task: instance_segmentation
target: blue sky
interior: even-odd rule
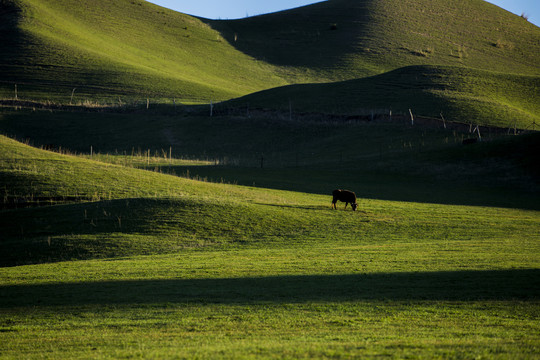
[[[528,17],[530,22],[540,26],[540,0],[489,0],[488,2],[492,3],[518,15],[525,13]]]
[[[278,11],[315,3],[321,1],[305,0],[273,0],[271,1],[263,0],[165,0],[151,0],[152,3],[171,9],[192,15],[200,16],[211,19],[236,19]],[[524,13],[528,15],[529,21],[540,26],[540,0],[488,0],[492,3],[518,15]]]
[[[247,16],[252,16],[301,6],[317,2],[312,0],[206,0],[151,0],[150,2],[181,12],[193,15],[214,19],[228,19],[243,18]],[[528,15],[530,22],[540,25],[540,0],[490,0],[488,1],[519,15],[523,13]]]
[[[293,8],[318,2],[313,0],[216,0],[150,0],[150,2],[181,12],[212,19],[230,19],[243,18],[247,16],[251,16]]]

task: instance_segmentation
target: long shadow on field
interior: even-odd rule
[[[216,303],[294,303],[315,301],[404,300],[437,300],[460,301],[489,300],[519,300],[523,301],[540,299],[540,269],[519,270],[434,272],[412,273],[389,273],[334,275],[280,276],[244,278],[151,280],[119,281],[4,286],[0,288],[0,308],[46,306],[62,306],[100,304]]]
[[[219,227],[220,218],[216,215],[221,208],[219,204],[206,204],[192,199],[173,199],[127,198],[121,199],[38,207],[4,211],[0,208],[0,268],[12,266],[79,259],[127,256],[138,254],[171,252],[171,243],[163,240],[150,240],[153,234],[166,233],[171,227],[178,230],[183,234],[193,234],[200,230],[202,226]],[[132,238],[128,241],[119,240],[117,236],[121,237],[126,234],[145,234],[149,237]],[[250,224],[243,213],[233,218],[240,224]],[[24,202],[18,205],[25,206]]]

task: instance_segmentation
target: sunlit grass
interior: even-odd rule
[[[40,356],[54,358],[119,357],[257,358],[310,357],[447,357],[531,358],[538,347],[538,305],[539,217],[537,211],[505,208],[378,200],[360,197],[358,212],[330,209],[330,196],[201,182],[134,168],[141,159],[135,155],[127,167],[82,157],[39,150],[4,137],[0,143],[2,181],[8,194],[67,197],[61,204],[1,211],[0,321],[0,348],[6,359]],[[111,155],[94,155],[102,160],[123,161]],[[169,159],[155,157],[158,163]]]
[[[538,355],[540,327],[540,247],[538,202],[537,135],[509,136],[494,128],[482,128],[482,142],[463,147],[462,139],[480,136],[466,128],[486,124],[512,130],[533,129],[538,117],[538,28],[483,1],[417,1],[355,2],[335,0],[288,12],[234,21],[210,21],[172,12],[142,1],[18,0],[4,4],[0,16],[0,97],[19,101],[1,103],[0,131],[27,144],[0,135],[0,353],[2,358],[225,358],[358,358],[531,359]],[[330,209],[331,191],[339,187],[356,191],[360,210]],[[281,88],[227,103],[223,100],[290,83],[319,83]],[[409,112],[433,118],[421,126],[408,118]],[[441,123],[442,117],[465,125]]]

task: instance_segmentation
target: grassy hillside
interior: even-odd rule
[[[161,8],[140,0],[92,1],[2,0],[0,13],[2,38],[0,55],[1,97],[14,98],[16,84],[19,98],[63,101],[91,101],[107,99],[118,104],[136,99],[143,101],[148,97],[161,101],[207,102],[224,100],[290,83],[315,83],[356,79],[379,74],[410,65],[446,66],[442,72],[449,72],[449,66],[473,68],[504,73],[538,76],[540,29],[520,18],[481,0],[441,1],[364,1],[333,0],[289,11],[235,21],[212,21],[193,17]],[[464,113],[474,116],[485,111],[484,101],[498,103],[500,98],[488,92],[478,105],[470,101],[463,104]],[[441,93],[439,97],[446,107],[462,106],[451,94]],[[465,88],[458,97],[477,98],[476,89]],[[492,111],[506,120],[515,114],[503,109]],[[398,83],[399,87],[421,87],[413,77],[406,83]],[[523,98],[537,98],[537,91],[528,89]],[[531,108],[518,107],[517,111],[527,114]],[[320,94],[335,102],[334,95]],[[502,107],[511,106],[504,97]],[[377,98],[387,96],[383,91]]]
[[[282,140],[283,146],[271,148],[278,153],[263,153],[265,145],[255,138],[240,149],[224,144],[216,149],[234,165],[211,166],[215,162],[197,163],[171,161],[162,152],[147,159],[121,155],[68,156],[37,149],[3,137],[0,146],[0,180],[5,208],[23,209],[3,211],[1,223],[5,240],[2,244],[5,264],[67,259],[166,253],[184,248],[221,245],[246,245],[265,246],[275,243],[297,241],[331,231],[343,219],[339,216],[328,222],[329,194],[336,187],[353,188],[367,205],[375,198],[435,203],[489,205],[536,209],[538,196],[534,158],[538,145],[537,137],[516,138],[463,149],[460,143],[461,135],[456,140],[443,130],[428,133],[399,125],[304,125],[310,130],[303,139],[296,134],[301,124],[294,125],[287,132],[282,125],[263,124],[268,141]],[[245,166],[234,166],[235,155],[249,148],[264,157],[265,169],[259,169],[259,158],[243,159]],[[221,182],[303,191],[321,195],[281,192],[219,184]],[[244,129],[241,138],[261,131],[261,123],[248,123],[239,120],[238,127]],[[178,128],[171,136],[188,133],[186,141],[201,127],[201,119],[194,119],[199,126]],[[137,169],[138,167],[200,179],[207,178],[218,183],[207,183]],[[219,136],[234,136],[235,130],[228,134],[216,129],[214,142],[219,143]],[[351,140],[357,144],[355,152],[349,152]],[[40,208],[26,208],[37,205],[56,205]],[[298,141],[294,147],[285,146],[294,140]],[[369,128],[369,134],[359,138]],[[201,156],[206,150],[199,148]]]
[[[268,238],[293,236],[295,232],[306,232],[309,222],[301,226],[294,226],[296,216],[287,218],[281,210],[264,204],[292,205],[295,197],[283,198],[284,194],[225,185],[206,183],[68,156],[35,149],[2,137],[0,151],[3,155],[1,177],[4,188],[4,203],[14,205],[74,202],[87,202],[80,204],[18,210],[3,213],[2,264],[78,258],[127,255],[174,251],[186,247],[207,246],[218,243],[250,243]],[[49,247],[51,240],[56,245]]]
[[[441,112],[448,121],[477,124],[506,128],[539,129],[540,119],[540,80],[540,76],[514,75],[456,67],[426,66],[415,66],[402,68],[376,76],[334,83],[293,85],[267,90],[227,102],[223,106],[246,106],[267,108],[288,111],[352,115],[357,114],[368,115],[373,112],[377,115],[389,115],[390,109],[395,114],[409,115],[409,108],[417,115],[428,116],[441,119]]]
[[[528,226],[534,226],[538,220],[535,212],[514,211],[520,220],[506,216],[508,209],[451,206],[370,200],[362,187],[356,186],[360,199],[360,211],[356,213],[330,210],[330,193],[337,181],[309,173],[314,169],[289,171],[288,180],[293,181],[309,176],[313,186],[331,189],[322,195],[272,190],[202,182],[36,149],[2,136],[0,144],[0,179],[3,186],[3,204],[8,207],[2,211],[1,264],[7,265],[64,260],[170,253],[201,247],[252,248],[301,247],[314,242],[321,246],[328,244],[345,244],[363,239],[371,243],[390,242],[393,236],[439,240],[441,236],[458,239],[466,234],[480,231],[487,237],[509,236],[506,226],[517,221],[524,226],[522,235],[527,236]],[[460,184],[453,179],[456,188],[446,191],[449,199],[462,190]],[[378,185],[389,187],[392,181],[379,175]],[[283,174],[266,172],[267,179],[283,178]],[[393,187],[400,188],[398,183],[408,183],[407,174],[398,181],[394,180]],[[491,222],[496,218],[499,225],[486,229],[484,221]],[[432,214],[428,224],[421,217],[427,212]],[[474,186],[480,197],[483,193],[482,186]],[[366,168],[368,179],[373,176],[372,169]],[[428,226],[431,230],[425,233],[422,226]],[[352,181],[341,175],[341,181]],[[502,151],[496,147],[491,152]],[[344,169],[336,168],[339,174]]]
[[[36,145],[59,150],[80,153],[106,162],[133,167],[142,167],[192,178],[207,178],[215,181],[327,194],[333,186],[349,187],[366,197],[383,199],[461,204],[537,208],[538,172],[535,165],[535,155],[538,151],[538,135],[508,136],[493,129],[481,128],[484,142],[470,146],[462,146],[462,140],[471,137],[468,126],[444,129],[442,124],[411,126],[409,118],[391,122],[386,120],[364,121],[347,121],[342,118],[331,119],[316,115],[290,119],[272,114],[251,113],[251,117],[239,116],[196,116],[164,109],[164,113],[152,111],[140,113],[111,113],[36,111],[25,110],[5,111],[0,115],[0,127],[5,133]],[[452,192],[440,192],[440,188],[452,188]],[[179,159],[203,160],[196,163]],[[169,151],[175,160],[169,159]]]
[[[437,1],[429,0],[381,1],[369,0],[331,0],[283,12],[232,21],[208,22],[224,33],[226,38],[240,50],[263,61],[283,67],[283,71],[294,73],[293,69],[315,73],[319,77],[335,81],[362,77],[377,74],[409,65],[445,65],[462,66],[502,72],[540,75],[538,63],[540,28],[528,23],[523,19],[482,0]]]
[[[3,96],[13,97],[16,83],[21,98],[31,98],[59,100],[66,102],[75,87],[74,101],[94,100],[119,96],[139,98],[176,98],[185,101],[205,101],[228,98],[285,83],[271,72],[272,67],[258,62],[239,52],[226,42],[220,34],[198,19],[153,5],[144,1],[60,1],[4,0],[0,14],[3,24],[11,24],[3,27],[2,44],[1,67]]]

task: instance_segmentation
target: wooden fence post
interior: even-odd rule
[[[447,129],[446,122],[442,112],[440,114],[443,121],[444,130],[445,129]]]

